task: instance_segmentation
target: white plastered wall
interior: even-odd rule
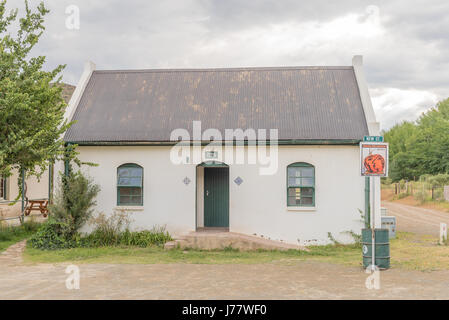
[[[80,160],[92,162],[99,165],[93,167],[83,166],[82,170],[89,176],[93,178],[96,183],[100,185],[101,191],[97,198],[97,206],[96,211],[109,215],[118,209],[125,209],[133,220],[132,227],[136,229],[149,229],[154,226],[166,226],[168,231],[176,236],[191,231],[195,231],[195,179],[196,165],[175,165],[170,162],[170,147],[147,147],[141,146],[125,147],[115,146],[93,147],[85,146],[77,148]],[[124,163],[134,163],[144,168],[144,177],[143,190],[144,196],[143,207],[117,207],[117,168]],[[182,181],[187,177],[191,182],[187,185]]]
[[[364,180],[359,173],[359,146],[279,146],[279,169],[275,175],[261,177],[258,165],[230,165],[230,231],[243,233],[293,243],[310,244],[329,242],[328,233],[338,240],[345,242],[351,241],[350,230],[359,234],[363,224],[359,211],[364,209]],[[144,167],[144,206],[140,208],[127,207],[128,211],[134,221],[133,227],[137,229],[148,229],[155,225],[165,225],[169,231],[176,236],[195,230],[197,217],[196,202],[201,201],[196,192],[196,164],[174,165],[169,161],[170,147],[144,146],[79,146],[80,160],[100,164],[96,167],[84,167],[83,169],[102,188],[97,200],[97,211],[111,214],[116,208],[116,177],[117,167],[126,163],[135,163]],[[307,162],[313,164],[316,170],[316,208],[302,211],[288,210],[286,202],[286,166],[295,162]],[[232,181],[239,175],[244,182],[239,186]],[[187,176],[192,182],[186,185],[182,182]]]

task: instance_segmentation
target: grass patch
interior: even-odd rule
[[[449,246],[441,245],[438,244],[438,240],[435,236],[420,235],[404,232],[399,232],[396,239],[391,240],[391,261],[392,267],[398,267],[410,270],[430,271],[437,270],[449,270]]]
[[[35,263],[54,263],[71,262],[75,263],[160,264],[180,263],[199,264],[244,264],[277,263],[291,265],[301,261],[317,261],[340,264],[348,266],[358,267],[362,266],[362,253],[359,245],[328,245],[326,246],[311,246],[309,252],[294,250],[280,251],[276,250],[270,251],[263,250],[255,251],[241,251],[234,249],[205,251],[207,250],[180,249],[166,250],[157,246],[153,246],[145,248],[133,247],[115,247],[79,248],[45,251],[27,247],[24,256],[26,262]],[[438,245],[436,237],[417,235],[403,232],[399,232],[396,239],[391,239],[391,268],[426,271],[439,270],[449,270],[449,246]]]
[[[32,221],[28,221],[23,224],[15,226],[10,226],[0,225],[0,253],[6,249],[10,246],[27,238],[34,234],[39,227],[39,223]]]
[[[110,247],[88,248],[77,248],[58,250],[44,251],[27,247],[24,255],[25,261],[33,263],[59,263],[63,262],[86,263],[108,263],[151,264],[160,263],[164,264],[175,263],[208,264],[246,264],[269,263],[276,262],[289,264],[296,261],[311,260],[317,260],[329,262],[335,262],[354,266],[361,265],[360,250],[359,246],[338,246],[330,245],[328,246],[317,246],[311,247],[309,252],[294,250],[280,251],[276,250],[240,251],[235,249],[219,250],[199,250],[189,249],[185,250],[181,249],[165,250],[161,247],[153,246],[145,248],[131,247]]]

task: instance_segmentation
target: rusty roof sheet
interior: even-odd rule
[[[368,134],[368,130],[353,67],[284,67],[278,68],[187,69],[108,71],[94,71],[72,118],[77,121],[66,133],[65,138],[66,142],[134,142],[169,141],[171,132],[178,128],[186,128],[192,135],[192,121],[201,121],[202,130],[213,128],[220,130],[224,136],[224,129],[278,129],[280,140],[322,139],[327,140],[360,139]]]

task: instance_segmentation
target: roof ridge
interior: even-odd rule
[[[183,68],[163,69],[165,68],[157,69],[122,69],[100,70],[95,70],[94,73],[152,73],[185,72],[229,72],[252,71],[280,71],[303,70],[350,70],[354,68],[351,66],[286,66],[282,67],[237,67],[209,68]]]

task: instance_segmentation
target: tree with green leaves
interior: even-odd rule
[[[423,159],[419,164],[420,171],[423,173],[435,175],[441,173],[449,173],[449,99],[441,101],[433,108],[424,114],[418,119],[417,124],[419,129],[414,146],[415,153],[418,154],[423,155]]]
[[[22,17],[18,18],[18,8],[6,13],[6,0],[0,0],[0,176],[10,176],[13,169],[18,169],[20,173],[25,170],[27,176],[35,175],[39,177],[49,164],[64,157],[65,150],[62,136],[70,125],[63,119],[66,106],[62,96],[61,73],[65,66],[61,64],[51,71],[44,71],[45,56],[31,56],[31,51],[37,44],[45,29],[44,24],[44,16],[49,12],[42,1],[36,8],[31,9],[25,0],[25,10]],[[11,30],[17,30],[13,35]]]
[[[392,127],[391,129],[384,134],[385,141],[389,142],[389,166],[390,176],[393,181],[397,181],[402,179],[413,180],[417,174],[416,169],[416,163],[414,155],[412,153],[414,141],[418,127],[413,123],[405,121]]]
[[[410,180],[414,180],[425,174],[435,175],[449,173],[449,98],[439,102],[435,107],[424,113],[420,117],[415,123],[405,122],[396,125],[384,133],[385,141],[390,143],[390,161],[389,166],[390,176],[393,181],[398,181],[403,179]]]

